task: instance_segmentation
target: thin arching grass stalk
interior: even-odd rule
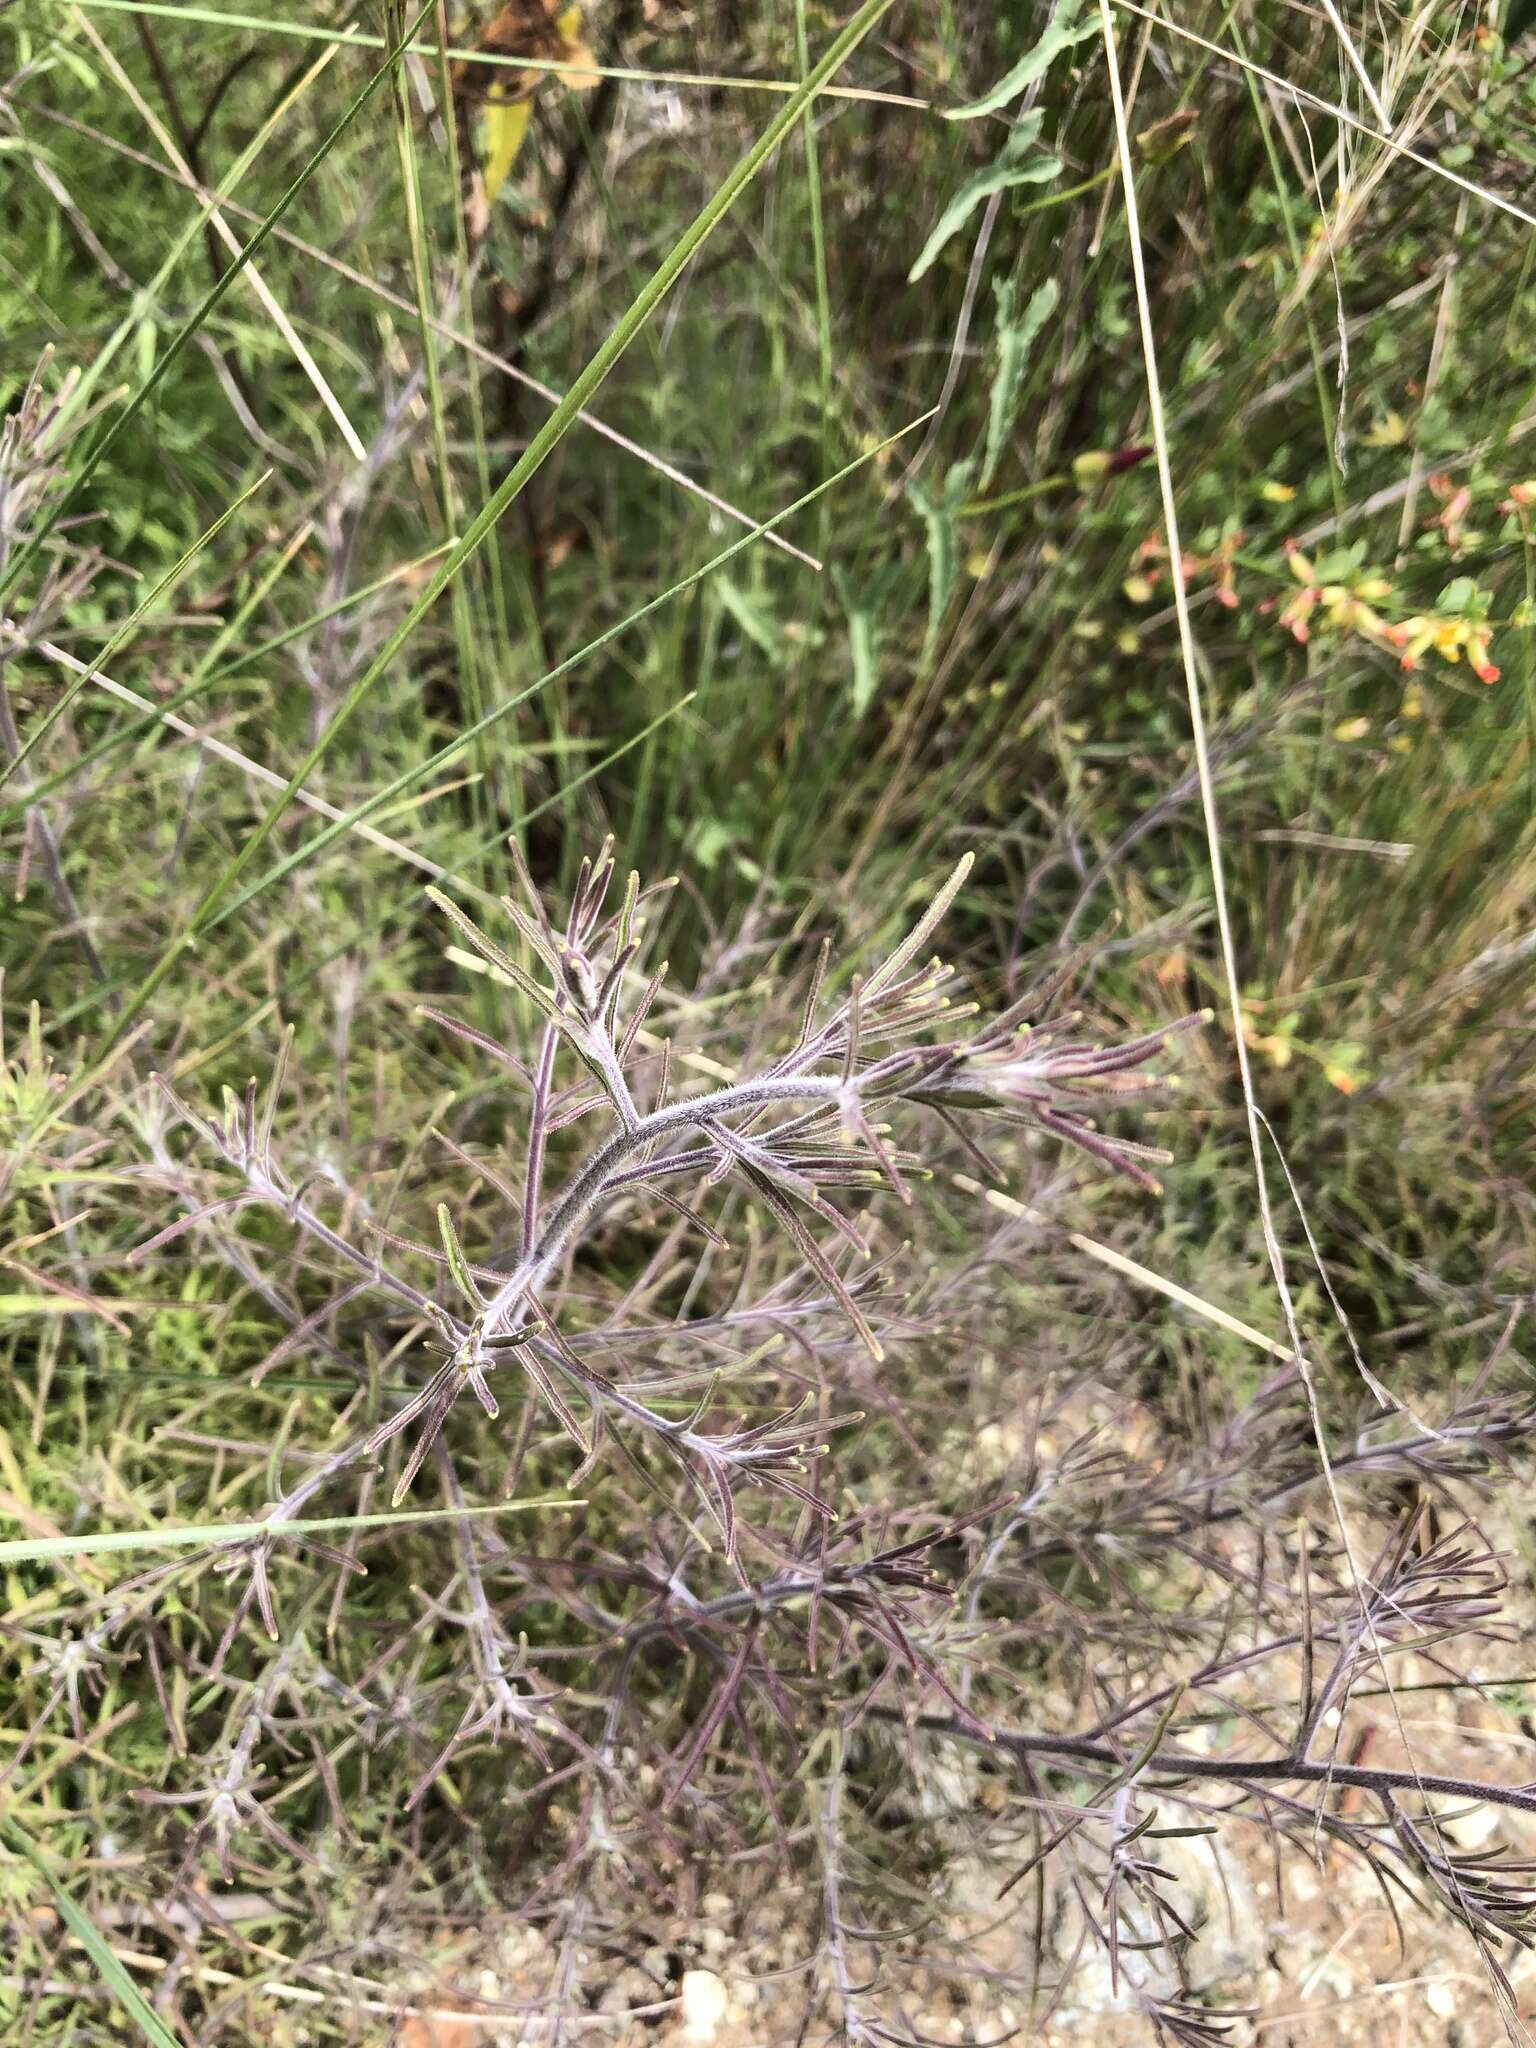
[[[322,734],[293,772],[286,787],[213,884],[186,925],[123,1007],[117,1037],[134,1023],[177,962],[207,926],[284,815],[293,796],[324,757],[427,614],[493,532],[499,519],[568,431],[587,399],[595,392],[697,251],[794,127],[801,113],[889,7],[892,0],[866,1],[676,243],[488,501],[477,514],[407,614],[334,709]]]
[[[94,435],[78,467],[50,503],[46,515],[0,576],[0,597],[13,588],[69,512],[79,503],[114,447],[140,415],[169,372],[270,237],[277,225],[390,74],[390,62],[384,63],[370,77],[246,243],[157,356],[148,375],[119,411]],[[217,208],[217,197],[209,201],[185,235],[187,244]],[[266,141],[260,135],[247,149],[246,161],[255,161]],[[290,95],[273,119],[275,124],[295,95]],[[317,73],[311,72],[302,83],[306,86]],[[236,182],[245,162],[236,166]]]
[[[0,788],[26,768],[27,762],[82,694],[125,646],[129,645],[142,622],[152,614],[159,601],[179,585],[187,571],[198,561],[221,531],[269,480],[271,471],[264,472],[230,503],[152,587],[111,635],[89,665],[62,691],[53,705],[37,721],[12,759],[0,765]]]
[[[802,81],[686,71],[656,71],[594,64],[585,58],[578,60],[522,54],[511,55],[475,47],[440,46],[413,40],[403,45],[406,56],[442,58],[489,68],[536,72],[556,77],[568,72],[643,85],[673,85],[788,96],[798,93]],[[306,40],[353,44],[365,49],[386,49],[383,38],[303,23],[199,6],[178,7],[169,0],[79,0],[79,4],[102,11],[139,13]],[[828,84],[828,97],[924,112],[931,110],[932,102],[920,96]]]

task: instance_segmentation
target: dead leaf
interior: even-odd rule
[[[596,87],[601,80],[593,53],[581,34],[583,23],[579,6],[570,6],[560,16],[557,25],[564,43],[563,60],[572,67],[560,73],[561,81],[571,91],[587,91]]]
[[[480,55],[510,58],[521,57],[572,65],[573,71],[554,74],[541,70],[518,73],[465,60],[456,65],[453,76],[454,95],[464,104],[477,104],[490,96],[511,97],[513,87],[529,92],[545,79],[555,75],[583,90],[596,82],[595,60],[581,36],[582,16],[579,6],[560,7],[549,0],[508,0],[491,22],[475,48]]]
[[[1154,164],[1165,163],[1183,147],[1192,141],[1199,116],[1197,109],[1182,109],[1174,112],[1153,123],[1136,135],[1137,148],[1145,161]]]
[[[590,546],[590,536],[584,526],[573,521],[565,524],[537,545],[533,552],[552,569],[559,568],[573,553]]]
[[[543,69],[518,70],[463,61],[454,70],[453,91],[463,113],[481,113],[479,157],[480,189],[471,195],[471,234],[475,238],[484,231],[490,207],[511,172],[530,128],[533,94],[552,82],[574,91],[588,91],[600,81],[593,53],[582,37],[583,18],[579,6],[558,7],[549,0],[509,0],[492,21],[477,46],[480,54],[509,58],[523,57],[570,67],[554,73]]]
[[[505,100],[494,97],[487,102],[483,118],[484,153],[483,176],[486,204],[493,202],[510,172],[524,140],[531,120],[532,104],[531,95],[513,100]]]

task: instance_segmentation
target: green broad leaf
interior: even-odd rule
[[[981,98],[956,109],[948,110],[945,117],[952,121],[971,121],[996,112],[1015,98],[1028,86],[1043,76],[1059,54],[1099,32],[1097,20],[1078,21],[1078,6],[1069,5],[1062,8],[1043,36],[1022,59]]]
[[[973,214],[992,194],[1015,187],[1053,181],[1062,171],[1061,159],[1049,154],[1027,159],[1026,153],[1038,139],[1043,117],[1037,112],[1029,112],[1014,126],[997,159],[987,168],[974,174],[959,190],[945,208],[908,274],[908,283],[916,283],[931,268],[937,257]]]
[[[832,573],[835,588],[847,620],[852,710],[856,719],[862,716],[873,701],[878,689],[878,661],[882,608],[879,590],[864,585],[856,591],[846,571],[835,566]]]
[[[973,465],[968,462],[954,465],[946,478],[942,489],[936,496],[916,482],[909,486],[909,498],[924,524],[929,566],[929,617],[922,658],[925,665],[931,657],[958,576],[959,556],[957,525],[959,515],[969,493]]]
[[[688,848],[691,856],[707,871],[713,871],[722,857],[733,845],[736,835],[732,827],[719,817],[707,816],[699,819],[688,835]]]
[[[782,665],[785,650],[782,626],[762,600],[746,591],[730,577],[721,574],[715,581],[715,592],[721,605],[745,636],[776,665]]]
[[[850,657],[852,670],[851,693],[855,716],[861,716],[873,700],[876,691],[878,678],[875,625],[872,613],[866,609],[849,612]]]
[[[1015,283],[1009,279],[1000,280],[996,287],[998,310],[998,364],[991,387],[985,458],[978,488],[984,492],[991,482],[1002,457],[1017,412],[1023,377],[1030,349],[1059,302],[1059,287],[1052,277],[1039,286],[1031,296],[1021,315],[1015,316]]]

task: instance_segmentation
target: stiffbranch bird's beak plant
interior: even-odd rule
[[[186,1832],[155,1839],[191,1881],[206,1848],[221,1871],[325,1868],[330,1828],[418,1854],[522,1806],[540,1854],[517,1904],[560,1948],[546,2017],[574,1997],[591,1931],[631,1926],[674,1882],[774,1871],[794,1889],[812,1996],[831,2000],[850,2039],[914,2041],[870,1973],[969,1967],[925,1905],[919,1936],[873,1950],[877,1914],[910,1921],[913,1871],[965,1868],[998,1913],[1020,1912],[1012,1987],[1038,2017],[1095,1953],[1159,2040],[1214,2045],[1226,2036],[1191,1964],[1203,1915],[1153,1842],[1239,1824],[1306,1857],[1331,1843],[1395,1891],[1443,1905],[1468,1929],[1502,1999],[1501,1946],[1536,1941],[1536,1891],[1519,1861],[1458,1848],[1441,1823],[1471,1803],[1536,1813],[1536,1792],[1448,1776],[1360,1744],[1344,1723],[1391,1689],[1395,1659],[1421,1650],[1451,1675],[1454,1644],[1506,1641],[1503,1570],[1462,1496],[1531,1437],[1531,1406],[1477,1377],[1429,1420],[1380,1404],[1331,1414],[1326,1468],[1310,1388],[1293,1358],[1249,1398],[1213,1374],[1200,1428],[1146,1445],[1125,1420],[1138,1406],[1132,1346],[1156,1335],[1052,1259],[1036,1210],[996,1188],[1005,1177],[1038,1199],[1071,1159],[1146,1187],[1160,1154],[1101,1120],[1154,1085],[1153,1058],[1196,1018],[1114,1041],[1053,1010],[1049,987],[986,1016],[931,949],[969,871],[962,860],[894,950],[860,973],[821,951],[795,999],[759,970],[759,930],[724,948],[686,1000],[647,957],[657,892],[617,883],[611,846],[580,867],[563,924],[550,917],[514,849],[521,890],[494,936],[439,894],[456,957],[481,969],[479,1021],[423,1004],[417,1017],[455,1081],[429,1130],[371,1169],[308,1136],[284,1069],[208,1114],[163,1083],[140,1097],[149,1173],[180,1210],[135,1256],[223,1262],[262,1329],[247,1393],[214,1374],[209,1393],[264,1418],[199,1440],[267,1489],[267,1508],[227,1536],[79,1604],[56,1645],[36,1639],[37,1726],[130,1681],[138,1648],[163,1703],[180,1687],[208,1770],[186,1790],[141,1791],[138,1802],[198,1809]],[[514,1552],[494,1528],[508,1507],[542,1511],[551,1480],[569,1486],[546,1540]],[[1374,1533],[1358,1559],[1318,1504],[1322,1477]],[[301,1420],[332,1385],[352,1390],[322,1445],[303,1448]],[[363,1556],[410,1541],[412,1567],[367,1578]],[[296,1550],[335,1567],[307,1582],[290,1568]],[[782,1944],[787,1912],[774,1879],[765,1909]],[[358,1630],[318,1626],[353,1600]],[[381,1468],[396,1511],[369,1512]]]
[[[273,1154],[281,1065],[261,1103],[255,1082],[217,1118],[201,1114],[162,1082],[173,1107],[242,1184],[193,1208],[138,1248],[144,1258],[205,1219],[268,1206],[355,1276],[350,1292],[371,1291],[420,1317],[442,1362],[391,1416],[323,1460],[268,1512],[273,1527],[298,1516],[331,1480],[399,1438],[414,1438],[391,1496],[400,1505],[459,1398],[468,1392],[491,1422],[499,1412],[494,1382],[522,1373],[590,1466],[605,1432],[638,1432],[678,1462],[695,1483],[732,1559],[737,1547],[735,1492],[741,1484],[774,1488],[827,1512],[798,1476],[831,1424],[804,1398],[791,1409],[733,1432],[705,1429],[712,1385],[684,1417],[671,1418],[594,1367],[575,1346],[552,1295],[589,1234],[622,1199],[649,1201],[681,1217],[705,1244],[725,1245],[705,1211],[722,1182],[740,1186],[836,1304],[874,1362],[884,1355],[855,1278],[844,1274],[825,1239],[839,1238],[861,1262],[870,1252],[863,1233],[830,1196],[887,1190],[905,1204],[923,1164],[885,1119],[900,1118],[915,1142],[926,1115],[996,1179],[974,1125],[1033,1130],[1079,1148],[1155,1190],[1146,1166],[1166,1155],[1098,1127],[1084,1101],[1146,1088],[1146,1063],[1196,1017],[1114,1044],[1074,1036],[1072,1018],[1031,1024],[1034,994],[979,1022],[974,1004],[954,999],[955,974],[927,949],[972,865],[962,858],[904,940],[871,972],[829,995],[829,948],[821,948],[794,1039],[740,1078],[699,1093],[676,1089],[666,1040],[657,1049],[645,1026],[665,985],[666,967],[643,969],[646,893],[633,873],[615,905],[612,845],[581,866],[564,929],[554,925],[513,845],[527,906],[502,898],[510,933],[500,943],[437,890],[431,898],[473,952],[536,1012],[542,1037],[531,1067],[510,1048],[435,1008],[424,1016],[518,1073],[527,1091],[521,1191],[502,1185],[512,1252],[496,1265],[470,1260],[451,1204],[437,1206],[438,1245],[415,1244],[380,1230],[366,1249],[343,1236],[317,1210],[315,1185],[290,1176]],[[545,1187],[552,1138],[577,1126],[590,1132],[584,1157],[553,1194]],[[414,1255],[440,1270],[441,1296],[384,1263],[385,1250]],[[270,1629],[275,1627],[260,1559],[256,1588]]]

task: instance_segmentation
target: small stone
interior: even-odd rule
[[[1498,1832],[1501,1824],[1501,1816],[1497,1808],[1490,1805],[1472,1807],[1452,1820],[1440,1824],[1450,1834],[1459,1847],[1474,1851],[1485,1847]]]
[[[1349,1998],[1356,1988],[1353,1969],[1338,1955],[1329,1955],[1316,1965],[1307,1982],[1307,1990],[1321,1986],[1339,2000]]]
[[[725,1982],[711,1970],[691,1969],[684,1973],[681,1982],[681,2009],[686,2039],[697,2042],[709,2042],[714,2039],[727,2014],[728,1996]]]
[[[1457,1999],[1453,1986],[1443,1981],[1436,1981],[1429,1984],[1425,1992],[1425,2003],[1433,2014],[1442,2019],[1453,2018],[1457,2009]]]
[[[450,2011],[434,2012],[427,2014],[415,2014],[407,2018],[397,2038],[400,2048],[471,2048],[477,2029],[472,2019],[461,2017]]]

